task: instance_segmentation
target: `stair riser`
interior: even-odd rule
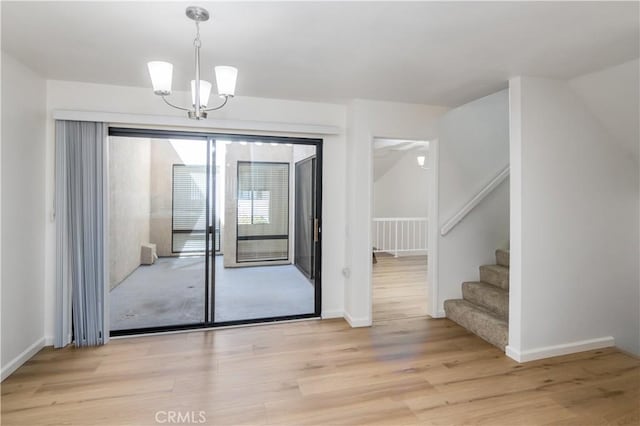
[[[448,318],[497,347],[504,350],[508,342],[508,327],[505,322],[498,319],[476,308],[467,304],[461,304],[459,300],[448,300],[443,303],[447,318]]]
[[[508,251],[502,250],[496,250],[496,262],[497,264],[502,266],[509,267],[510,265],[510,254]]]
[[[502,270],[497,270],[489,268],[482,266],[480,269],[480,281],[488,283],[494,285],[503,289],[508,290],[509,288],[509,273],[508,269]]]
[[[499,291],[490,291],[472,283],[464,283],[462,289],[463,299],[482,307],[492,312],[500,318],[504,320],[508,320],[509,300],[509,294]]]

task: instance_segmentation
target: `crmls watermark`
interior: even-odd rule
[[[191,411],[162,410],[155,412],[155,422],[161,424],[202,424],[206,423],[206,415],[205,411]]]

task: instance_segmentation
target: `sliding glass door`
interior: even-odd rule
[[[316,140],[111,128],[109,142],[110,231],[109,236],[110,314],[112,335],[259,322],[320,316],[320,280],[321,190],[318,164],[321,160],[321,141]]]

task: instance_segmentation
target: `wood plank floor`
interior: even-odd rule
[[[427,256],[411,256],[394,258],[390,255],[380,253],[376,255],[377,263],[373,264],[373,272],[372,276],[373,286],[373,321],[380,321],[418,317],[425,317],[427,313],[427,294],[426,290],[427,272]]]
[[[351,329],[344,320],[309,321],[242,328],[115,340],[103,347],[84,349],[43,350],[2,383],[2,425],[72,424],[77,425],[153,425],[170,411],[196,416],[202,412],[207,425],[322,425],[345,424],[380,425],[448,425],[456,424],[525,425],[553,424],[562,425],[639,424],[640,361],[611,348],[519,365],[492,346],[446,319],[411,318],[377,322],[373,328]]]

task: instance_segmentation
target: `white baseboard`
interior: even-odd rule
[[[54,337],[52,336],[45,336],[44,345],[45,346],[53,346],[54,344]],[[70,338],[69,340],[71,340]]]
[[[591,339],[568,343],[520,351],[510,346],[506,346],[506,355],[520,363],[558,356],[566,355],[574,353],[610,347],[614,346],[615,342],[613,336],[608,336],[600,338]]]
[[[344,312],[340,310],[326,310],[321,313],[322,320],[323,319],[344,318]]]
[[[349,323],[351,327],[355,328],[360,327],[368,327],[372,325],[372,322],[370,318],[353,318],[349,313],[345,312],[344,315],[345,320]]]
[[[439,311],[434,314],[431,314],[430,316],[435,319],[444,318],[446,318],[446,314],[445,311]]]
[[[1,369],[0,376],[0,381],[3,381],[22,365],[26,362],[42,349],[45,345],[45,338],[43,337],[35,342],[7,364],[6,366]]]

